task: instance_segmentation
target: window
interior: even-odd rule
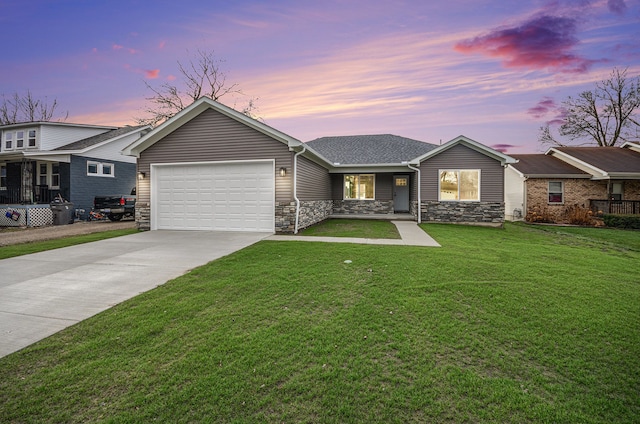
[[[371,200],[375,199],[375,174],[360,174],[358,175],[344,175],[344,199],[358,199]]]
[[[37,130],[33,129],[28,130],[21,130],[8,132],[4,132],[4,150],[23,149],[27,147],[29,148],[33,148],[37,147]]]
[[[6,133],[5,134],[5,148],[6,150],[13,149],[13,134],[12,132],[8,132]]]
[[[104,163],[91,161],[87,161],[87,175],[93,176],[114,177],[114,164],[110,163]]]
[[[480,170],[441,170],[439,181],[439,201],[480,201]]]
[[[28,147],[36,147],[36,130],[29,130],[28,133]]]
[[[59,163],[43,162],[38,162],[38,171],[37,180],[39,185],[51,188],[59,188],[60,184],[60,178]]]
[[[48,186],[47,175],[48,174],[47,169],[47,163],[40,163],[39,166],[39,173],[38,177],[39,185],[42,186]]]
[[[610,200],[614,201],[618,201],[622,200],[623,194],[623,183],[612,183],[611,185],[611,189]]]
[[[548,184],[548,203],[553,204],[561,204],[564,202],[563,193],[563,182],[557,182],[550,181]]]
[[[6,190],[7,186],[7,169],[6,165],[0,165],[0,190]]]
[[[23,148],[24,146],[24,131],[17,131],[16,134],[16,148]]]

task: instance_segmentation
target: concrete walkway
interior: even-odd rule
[[[391,221],[397,228],[402,239],[378,239],[364,238],[332,237],[303,236],[291,235],[272,235],[266,240],[291,241],[326,242],[339,243],[373,244],[378,245],[394,245],[417,246],[440,247],[438,243],[418,226],[415,221]]]
[[[18,257],[0,260],[0,357],[7,355],[126,300],[184,274],[189,270],[241,249],[268,237],[267,233],[185,231],[148,231],[111,239],[84,244]]]

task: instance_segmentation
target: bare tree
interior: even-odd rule
[[[640,125],[637,113],[640,108],[640,77],[627,78],[627,69],[622,70],[614,69],[609,78],[598,83],[593,91],[584,91],[575,98],[570,96],[562,104],[564,115],[563,122],[560,126],[559,133],[562,137],[568,138],[570,142],[564,142],[554,137],[549,125],[540,128],[539,141],[545,144],[549,144],[558,146],[575,145],[574,141],[578,141],[578,145],[614,146],[629,141],[638,140],[638,131]]]
[[[2,93],[2,101],[0,104],[0,125],[7,125],[22,122],[51,121],[55,114],[58,104],[55,98],[51,104],[49,104],[46,97],[43,99],[36,99],[29,90],[23,96],[16,92],[8,96]],[[55,120],[62,121],[66,120],[68,116],[67,111],[64,116]]]
[[[153,92],[152,96],[147,98],[148,104],[143,111],[148,117],[136,118],[139,124],[150,125],[156,125],[165,121],[201,97],[207,97],[219,102],[222,97],[231,97],[235,95],[245,95],[237,84],[228,84],[226,74],[221,67],[223,61],[215,58],[213,52],[197,50],[195,57],[189,60],[188,64],[184,65],[178,60],[178,67],[182,77],[183,88],[165,82],[156,88],[145,82],[147,88]],[[250,98],[246,105],[238,109],[244,114],[253,117],[253,113],[257,110],[255,98]]]

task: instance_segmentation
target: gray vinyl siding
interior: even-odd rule
[[[504,198],[504,170],[500,162],[465,146],[458,144],[443,152],[422,162],[420,166],[421,172],[421,194],[422,200],[429,201],[438,201],[438,184],[439,178],[438,171],[448,169],[481,169],[480,178],[481,182],[480,193],[480,202],[502,202]]]
[[[376,174],[375,183],[375,200],[393,200],[393,173],[384,173],[382,174]]]
[[[297,195],[300,200],[312,201],[321,200],[331,200],[331,181],[328,173],[325,168],[306,158],[299,156],[297,160]]]
[[[287,145],[228,117],[212,109],[208,109],[151,146],[141,153],[138,163],[138,170],[150,176],[150,164],[190,162],[225,161],[268,159],[275,159],[275,170],[276,202],[288,203],[292,201],[292,181],[293,177],[292,162],[293,153],[289,151]],[[138,186],[138,202],[150,202],[149,178],[145,178]],[[279,170],[284,167],[287,171],[286,177],[280,177]]]

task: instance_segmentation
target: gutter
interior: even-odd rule
[[[419,168],[413,167],[412,168],[411,164],[407,164],[408,168],[413,170],[417,172],[417,195],[418,199],[417,212],[418,216],[417,219],[417,223],[420,224],[421,222],[421,173]]]
[[[294,154],[293,169],[293,196],[296,203],[295,225],[294,230],[294,234],[298,234],[299,221],[300,205],[300,201],[297,195],[297,160],[298,156],[306,151],[306,146],[302,145],[302,150]]]

